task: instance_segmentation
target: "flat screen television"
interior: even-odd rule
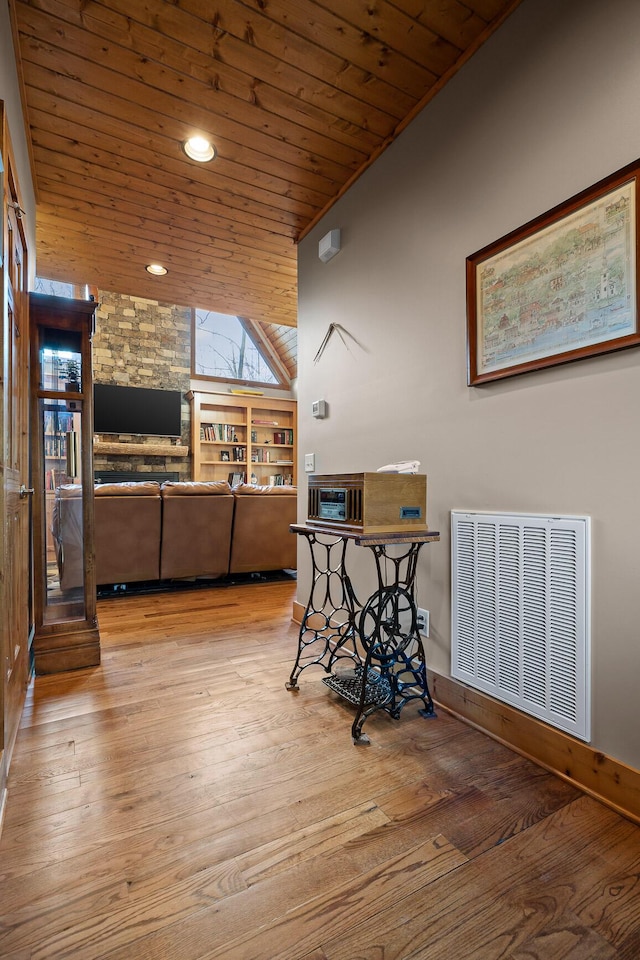
[[[163,390],[95,383],[94,388],[94,432],[98,434],[127,434],[176,437],[181,436],[181,390]]]

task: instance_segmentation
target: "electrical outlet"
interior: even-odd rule
[[[313,472],[315,469],[315,453],[307,453],[304,457],[304,466],[305,472]]]
[[[429,611],[422,608],[417,608],[417,625],[419,633],[423,636],[429,637],[430,617]]]

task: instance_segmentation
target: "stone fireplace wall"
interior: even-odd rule
[[[100,290],[99,306],[96,312],[96,329],[93,340],[93,382],[159,389],[180,390],[183,395],[182,410],[182,437],[176,453],[185,453],[190,443],[190,405],[184,397],[190,386],[191,340],[191,312],[189,308],[163,304],[156,301],[117,294]],[[105,472],[114,472],[158,478],[165,473],[176,474],[179,480],[191,480],[191,458],[183,456],[166,456],[164,448],[176,442],[167,438],[122,436],[105,433],[95,440],[94,465],[97,476]],[[149,454],[126,448],[134,444],[149,446]],[[106,454],[99,449],[106,444],[110,451]],[[118,444],[118,452],[113,454],[113,444]]]

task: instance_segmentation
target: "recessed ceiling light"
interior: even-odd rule
[[[160,264],[151,263],[153,264],[148,264],[145,268],[147,272],[155,276],[162,276],[168,274],[168,269]]]
[[[188,157],[198,162],[207,162],[212,160],[216,155],[215,149],[211,142],[205,138],[200,136],[193,136],[183,143],[183,150]]]

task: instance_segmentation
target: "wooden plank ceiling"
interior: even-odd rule
[[[506,17],[520,0],[10,0],[31,140],[37,195],[37,263],[40,276],[98,286],[102,289],[292,326],[296,324],[296,242],[381,152]],[[191,134],[207,135],[216,145],[218,157],[206,166],[189,161],[180,146]],[[150,262],[164,263],[169,273],[153,279],[143,269]]]

